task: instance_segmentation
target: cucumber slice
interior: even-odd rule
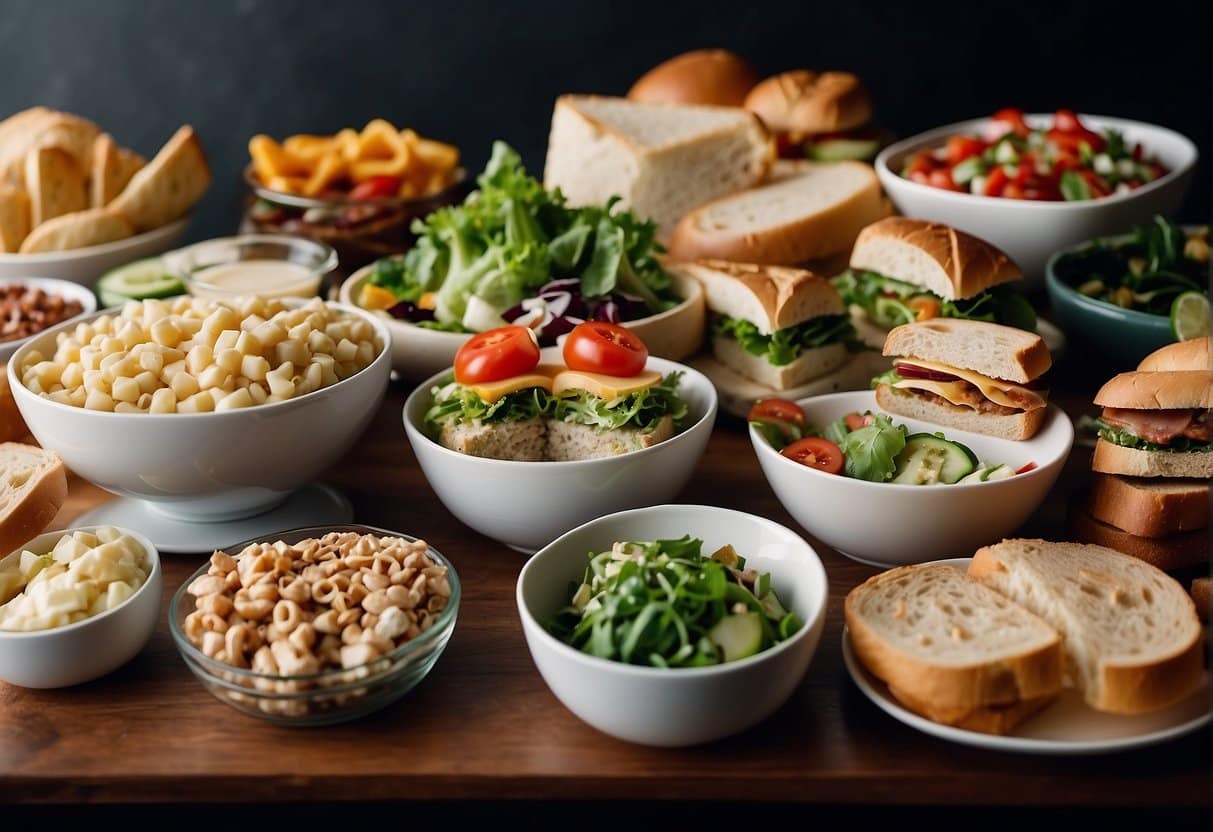
[[[877,324],[888,329],[891,329],[902,324],[913,323],[916,319],[916,313],[898,299],[881,296],[876,299],[874,307],[874,317]]]
[[[936,435],[921,433],[907,437],[905,446],[897,458],[897,468],[892,483],[921,485],[938,483],[953,484],[974,471],[978,462],[972,451],[965,446]]]
[[[816,161],[826,162],[847,161],[870,161],[880,152],[880,139],[851,139],[839,138],[826,140],[809,144],[806,151],[809,158]]]
[[[755,654],[761,649],[763,630],[759,613],[733,614],[725,617],[713,627],[707,634],[710,641],[721,649],[725,662],[735,661]]]
[[[187,288],[180,279],[167,273],[163,263],[159,258],[147,258],[116,268],[104,274],[97,282],[96,291],[103,307],[118,306],[130,300],[159,299],[184,294]]]

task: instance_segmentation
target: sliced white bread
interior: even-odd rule
[[[621,206],[633,209],[642,219],[652,219],[664,239],[685,213],[701,203],[756,185],[766,176],[775,152],[769,134],[756,116],[740,108],[638,103],[621,98],[565,94],[557,100],[553,115],[544,175],[546,187],[559,187],[573,205],[601,204],[614,195],[622,198]]]
[[[1136,536],[1158,538],[1207,528],[1209,524],[1210,483],[1206,480],[1161,478],[1136,478],[1107,474],[1094,474],[1092,481],[1088,508],[1092,517]]]
[[[545,419],[532,419],[527,421],[486,423],[477,422],[465,423],[448,422],[442,425],[438,439],[443,446],[463,454],[486,458],[508,460],[537,461],[546,459],[547,433]]]
[[[1091,707],[1106,712],[1132,714],[1153,711],[1185,698],[1199,685],[1203,674],[1203,633],[1191,598],[1178,582],[1142,560],[1099,546],[1031,540],[1008,540],[978,550],[968,569],[969,576],[1044,619],[1063,634],[1069,675]]]
[[[917,285],[945,299],[970,298],[998,284],[1020,279],[1022,275],[1018,267],[1003,251],[979,238],[938,223],[897,216],[883,219],[864,228],[856,241],[850,260],[851,268],[875,272],[890,278]]]
[[[1105,547],[1137,558],[1167,572],[1179,571],[1207,561],[1209,557],[1210,545],[1207,529],[1175,533],[1164,537],[1144,537],[1127,532],[1092,515],[1086,502],[1080,501],[1069,506],[1069,526],[1070,536],[1073,540]]]
[[[1213,337],[1207,336],[1170,344],[1155,351],[1144,358],[1137,367],[1138,371],[1198,371],[1213,372],[1213,356],[1211,356],[1211,344]]]
[[[986,322],[946,318],[937,318],[925,321],[903,325],[890,330],[883,349],[884,355],[923,359],[977,372],[989,377],[1025,384],[1042,375],[1051,365],[1051,357],[1047,347],[1039,335],[1011,327]]]
[[[586,425],[553,420],[548,420],[548,429],[546,458],[555,461],[582,460],[613,456],[650,447],[671,438],[674,434],[673,418],[666,416],[652,431],[644,432],[634,429],[621,429],[606,431]]]
[[[717,361],[753,381],[777,391],[782,391],[804,384],[809,381],[826,376],[846,364],[850,357],[846,345],[840,342],[803,350],[797,358],[785,365],[775,365],[770,363],[765,356],[754,355],[746,351],[736,339],[717,335],[712,338],[712,352]]]
[[[1213,452],[1186,451],[1148,450],[1124,447],[1099,438],[1096,442],[1091,468],[1097,472],[1136,477],[1166,477],[1208,479],[1213,477]]]
[[[863,227],[888,214],[873,168],[860,162],[818,163],[782,160],[773,166],[770,182],[749,190],[721,197],[697,208],[682,218],[669,241],[670,255],[679,260],[717,259],[741,262],[794,266],[849,250]]]
[[[1039,431],[1048,415],[1047,407],[1009,414],[989,413],[954,405],[944,400],[899,390],[882,383],[877,386],[875,396],[878,406],[887,412],[947,427],[1019,441],[1029,439]]]
[[[666,268],[674,273],[687,276],[702,284],[708,309],[715,313],[753,322],[764,335],[799,324],[816,317],[843,314],[845,308],[840,296],[827,279],[801,269],[713,260],[690,262],[669,262]]]
[[[993,706],[1008,706],[1055,695],[1062,689],[1064,661],[1060,636],[1054,627],[997,593],[969,579],[962,570],[944,563],[900,567],[874,576],[847,594],[844,614],[854,652],[865,667],[918,709],[957,723],[976,710]]]
[[[65,466],[58,455],[35,446],[11,442],[0,443],[0,556],[6,556],[46,530],[67,498],[67,474]]]

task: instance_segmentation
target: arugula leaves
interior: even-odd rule
[[[1150,442],[1137,436],[1130,431],[1112,426],[1100,419],[1094,419],[1094,425],[1098,431],[1100,437],[1109,442],[1123,447],[1151,451],[1197,452],[1213,452],[1213,442],[1202,442],[1183,436],[1176,437],[1168,446]]]
[[[666,416],[672,417],[676,425],[680,425],[688,411],[687,403],[676,393],[682,372],[675,372],[666,376],[659,384],[617,399],[603,399],[584,391],[573,391],[554,398],[553,418],[560,421],[589,425],[604,430],[612,430],[627,427],[647,432],[655,429]]]
[[[820,316],[795,326],[782,329],[770,335],[761,333],[756,325],[750,321],[723,316],[717,317],[712,327],[715,334],[733,338],[748,352],[754,355],[764,356],[771,365],[782,366],[793,362],[802,351],[854,338],[855,332],[848,315]]]
[[[932,299],[940,303],[940,317],[965,319],[992,322],[1036,332],[1036,313],[1025,298],[1015,290],[1005,285],[996,286],[967,299],[946,300],[925,290],[920,286],[886,277],[878,273],[864,270],[847,270],[831,280],[833,284],[848,305],[858,305],[878,324],[889,328],[915,319],[917,312],[905,302],[913,298]]]

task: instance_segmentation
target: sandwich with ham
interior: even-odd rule
[[[894,368],[873,380],[878,405],[888,412],[960,429],[1015,440],[1029,439],[1039,431],[1047,414],[1047,391],[1042,387],[1042,377],[1051,365],[1051,357],[1042,339],[1033,333],[992,323],[943,318],[898,326],[888,334],[882,354],[894,357]]]
[[[1213,374],[1206,370],[1180,370],[1176,371],[1138,371],[1119,374],[1102,387],[1094,400],[1103,409],[1097,423],[1099,430],[1092,466],[1097,472],[1139,477],[1171,477],[1208,479],[1213,476],[1213,438],[1210,431],[1209,411],[1213,404]]]

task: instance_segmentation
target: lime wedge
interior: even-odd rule
[[[1171,327],[1178,341],[1182,341],[1207,336],[1210,330],[1210,302],[1208,296],[1198,291],[1186,291],[1177,296],[1173,302],[1170,313]]]

